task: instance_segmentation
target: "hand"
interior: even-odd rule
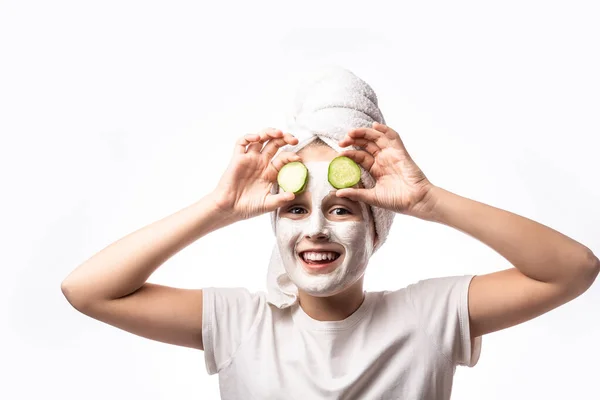
[[[229,165],[213,193],[218,209],[239,219],[246,219],[275,210],[294,198],[294,194],[284,192],[274,195],[269,192],[276,181],[279,170],[287,163],[301,160],[297,154],[289,152],[281,152],[277,157],[273,158],[279,149],[287,144],[294,145],[298,143],[298,139],[289,134],[273,128],[268,128],[257,134],[245,135],[236,142],[234,153]]]
[[[359,164],[372,175],[376,182],[372,189],[358,188],[339,189],[336,194],[339,197],[346,197],[352,200],[364,202],[375,206],[392,210],[396,212],[423,218],[432,206],[431,191],[433,186],[412,159],[405,148],[397,132],[385,125],[374,122],[372,128],[358,128],[350,131],[339,143],[342,148],[351,145],[360,147],[365,150],[347,150],[339,154],[349,157]]]

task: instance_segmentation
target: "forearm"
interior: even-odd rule
[[[545,282],[576,282],[582,279],[594,279],[598,272],[598,260],[588,248],[574,240],[548,227],[519,215],[460,196],[440,188],[433,187],[431,196],[434,200],[431,210],[426,219],[455,228],[477,239],[492,248],[528,277]]]
[[[175,254],[195,241],[210,232],[235,222],[235,218],[219,211],[212,196],[208,195],[197,202],[175,213],[141,228],[111,244],[90,258],[73,271],[62,283],[62,290],[71,303],[81,304],[101,300],[110,300],[125,296],[139,289],[156,269]]]

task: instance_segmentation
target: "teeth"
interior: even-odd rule
[[[338,256],[338,254],[334,252],[304,252],[302,255],[305,260],[310,261],[321,261],[325,260],[330,261],[336,259]]]

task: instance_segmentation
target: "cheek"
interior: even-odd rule
[[[276,225],[277,233],[277,240],[280,245],[287,246],[296,243],[300,234],[302,230],[302,223],[297,221],[293,221],[287,218],[283,218],[278,220]]]
[[[362,222],[351,222],[349,221],[347,222],[332,224],[331,228],[335,233],[339,241],[345,244],[350,244],[355,245],[361,242],[365,239],[367,231],[366,230],[366,224]]]

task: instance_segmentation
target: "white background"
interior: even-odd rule
[[[117,239],[185,207],[211,191],[226,166],[237,137],[271,126],[282,128],[291,82],[306,69],[334,62],[355,72],[375,89],[388,124],[399,132],[412,156],[433,183],[448,190],[531,218],[562,232],[600,253],[598,162],[600,90],[600,12],[595,1],[518,1],[494,2],[326,2],[74,1],[0,1],[0,166],[1,182],[0,399],[218,399],[218,377],[207,375],[202,352],[143,339],[84,316],[71,308],[59,289],[61,281],[82,262]],[[598,282],[581,297],[533,321],[484,337],[481,359],[476,367],[457,369],[453,399],[590,399],[599,397],[597,361],[600,357],[600,286]],[[483,274],[511,266],[484,244],[448,227],[398,215],[386,245],[372,258],[364,283],[367,290],[397,289],[419,279],[458,274]],[[274,240],[266,215],[227,227],[203,238],[169,259],[150,279],[154,282],[183,287],[240,286],[263,291],[268,259]]]

